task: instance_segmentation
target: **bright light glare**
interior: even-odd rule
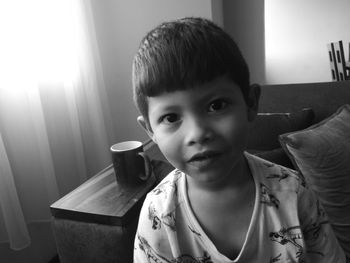
[[[59,83],[72,82],[76,78],[78,71],[78,60],[80,49],[80,28],[81,24],[80,15],[76,0],[13,0],[9,1],[0,1],[0,88],[21,89],[33,88],[42,83]]]

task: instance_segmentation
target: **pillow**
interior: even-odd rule
[[[316,192],[328,216],[335,233],[340,243],[348,257],[350,257],[350,105],[344,105],[337,110],[332,116],[304,130],[281,135],[279,138],[282,146],[298,169],[302,173],[312,189]]]
[[[262,151],[272,150],[280,147],[278,136],[281,134],[299,130],[307,127],[311,125],[314,118],[314,111],[310,108],[306,108],[297,112],[289,113],[259,113],[252,126],[248,134],[247,147],[248,150],[251,149]]]

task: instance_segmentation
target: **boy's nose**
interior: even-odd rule
[[[189,120],[185,130],[186,142],[187,145],[200,144],[202,144],[211,141],[213,138],[213,131],[210,126],[210,123],[206,120],[199,118],[194,118],[190,120]]]

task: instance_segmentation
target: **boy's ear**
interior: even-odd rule
[[[256,84],[252,84],[250,87],[248,96],[247,100],[248,112],[248,119],[249,121],[253,121],[255,118],[258,112],[259,98],[260,98],[261,90],[260,85]]]
[[[145,130],[149,137],[156,143],[153,132],[152,131],[148,123],[144,118],[143,116],[138,116],[137,119],[137,121],[141,127]]]

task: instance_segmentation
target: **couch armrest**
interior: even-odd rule
[[[116,226],[70,220],[57,218],[53,218],[52,222],[52,226],[57,246],[59,258],[61,263],[93,263],[97,262],[102,263],[132,263],[133,261],[134,239],[136,231],[138,219],[137,218],[130,224],[126,226]]]

